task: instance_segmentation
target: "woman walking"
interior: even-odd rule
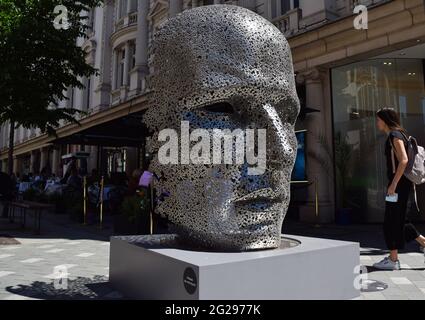
[[[374,264],[374,268],[385,270],[400,270],[400,262],[398,256],[399,250],[404,249],[405,243],[415,240],[423,247],[425,247],[425,237],[422,236],[413,225],[405,222],[408,201],[410,193],[413,189],[412,182],[403,175],[408,163],[407,149],[408,137],[407,131],[400,125],[400,118],[397,112],[391,108],[383,108],[377,112],[377,128],[388,135],[388,139],[386,141],[385,150],[387,169],[387,174],[389,181],[387,189],[387,196],[391,196],[395,199],[391,201],[386,201],[384,224],[384,233],[386,245],[390,251],[390,255],[378,263]],[[392,150],[394,150],[394,157],[393,155]]]

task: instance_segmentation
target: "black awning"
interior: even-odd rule
[[[145,139],[149,134],[147,128],[142,124],[143,112],[131,114],[105,123],[97,125],[73,134],[69,136],[63,137],[52,142],[55,144],[64,144],[111,147],[138,147],[143,145]]]

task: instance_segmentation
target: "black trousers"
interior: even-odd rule
[[[406,243],[413,241],[421,235],[412,224],[406,221],[407,206],[410,193],[413,187],[412,182],[403,176],[400,180],[395,192],[398,193],[398,202],[396,203],[386,202],[384,225],[384,233],[386,244],[389,250],[399,250],[404,249]]]

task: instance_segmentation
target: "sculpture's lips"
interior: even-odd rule
[[[265,188],[267,189],[263,189],[257,190],[249,194],[239,198],[235,200],[234,201],[235,204],[242,204],[240,205],[265,202],[270,203],[278,203],[283,201],[285,197],[284,193],[275,191],[270,188]]]
[[[276,221],[269,220],[265,220],[265,221],[254,223],[244,226],[242,226],[241,230],[249,231],[251,234],[256,233],[264,232],[264,231],[269,229],[276,228]]]

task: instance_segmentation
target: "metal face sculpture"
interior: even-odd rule
[[[268,21],[250,10],[230,5],[210,5],[188,10],[160,26],[154,37],[151,88],[153,92],[153,105],[145,114],[145,123],[154,133],[151,147],[154,154],[151,170],[161,177],[156,184],[157,194],[167,194],[157,207],[158,213],[167,217],[174,225],[179,235],[197,245],[214,250],[227,251],[243,251],[278,248],[281,242],[281,230],[290,199],[290,181],[296,155],[297,145],[294,127],[300,108],[295,86],[294,73],[289,45],[281,32]],[[252,170],[250,161],[215,163],[209,158],[200,163],[192,161],[198,153],[199,148],[185,156],[184,151],[194,147],[204,135],[198,133],[200,128],[212,137],[218,129],[233,133],[238,130],[242,135],[233,136],[232,141],[241,142],[238,138],[245,137],[244,152],[265,149],[265,164],[263,170]],[[159,156],[160,150],[164,145],[163,132],[181,132],[178,141],[179,154],[177,162],[164,163]],[[247,130],[265,131],[266,143],[248,138]],[[204,151],[217,151],[212,143],[203,143]],[[238,144],[232,146],[234,153],[231,160],[235,160]],[[184,134],[184,128],[195,132],[195,136]]]

